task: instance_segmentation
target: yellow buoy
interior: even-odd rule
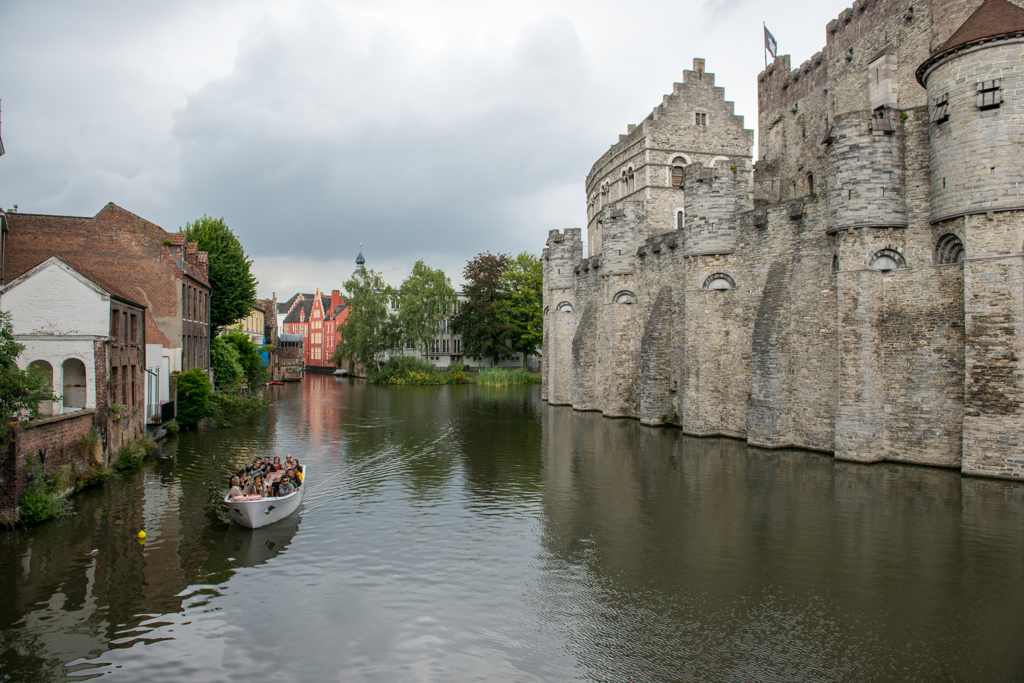
[[[146,534],[145,531],[140,531],[138,535],[138,536],[140,539],[144,539],[146,538]]]

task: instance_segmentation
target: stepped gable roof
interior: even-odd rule
[[[311,296],[310,298],[297,302],[284,320],[285,323],[289,323],[308,322],[312,311],[313,300]],[[300,321],[300,313],[305,315]]]
[[[920,66],[916,73],[918,82],[924,85],[923,77],[928,68],[945,55],[953,51],[995,38],[1017,34],[1024,34],[1024,9],[1006,0],[985,0],[953,34],[950,38],[937,48],[931,57]]]

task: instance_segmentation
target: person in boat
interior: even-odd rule
[[[276,472],[284,471],[284,467],[281,461],[279,456],[275,456],[273,464],[273,470]]]
[[[240,487],[240,479],[236,476],[230,480],[231,486],[228,496],[233,501],[241,501],[256,500],[263,497],[260,495],[248,495],[244,494]]]
[[[288,471],[288,475],[292,484],[294,488],[298,488],[302,485],[302,481],[298,471],[294,467]]]
[[[293,469],[295,470],[297,478],[301,482],[303,478],[303,474],[301,466],[298,460],[294,458],[293,463]]]
[[[293,465],[293,460],[291,454],[287,454],[286,457],[285,465],[285,469],[290,469]]]
[[[280,485],[278,491],[278,496],[284,496],[294,491],[295,487],[291,482],[289,477],[287,474],[282,477]]]
[[[245,494],[251,496],[256,495],[261,496],[265,493],[264,488],[264,479],[262,475],[257,473],[249,484],[245,490]]]

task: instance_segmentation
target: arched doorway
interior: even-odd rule
[[[39,372],[47,378],[51,389],[53,385],[53,369],[51,364],[44,360],[36,360],[29,364],[28,370]],[[54,403],[51,401],[43,401],[39,403],[38,409],[40,416],[52,416],[54,411]]]
[[[87,393],[86,382],[86,371],[84,363],[80,360],[72,358],[66,360],[63,364],[63,413],[72,412],[86,408],[86,397]]]

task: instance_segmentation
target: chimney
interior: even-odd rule
[[[342,302],[340,290],[334,289],[331,293],[331,308],[332,310],[341,304]]]

